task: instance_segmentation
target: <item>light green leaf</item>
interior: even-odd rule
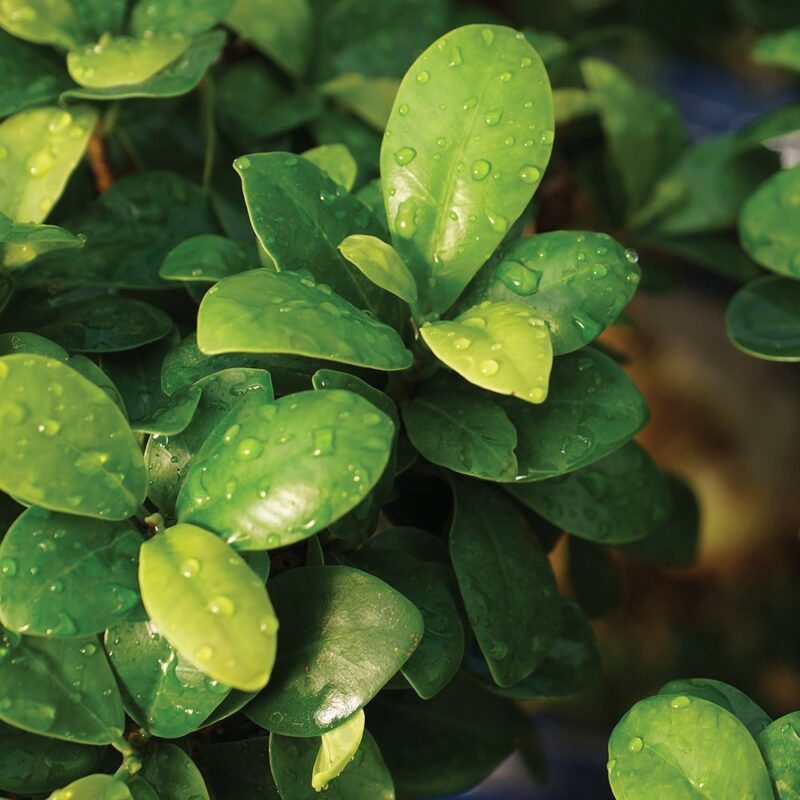
[[[81,105],[68,111],[54,106],[44,106],[15,114],[0,123],[0,182],[4,189],[0,201],[0,212],[17,222],[40,222],[44,220],[61,194],[69,177],[83,155],[97,118],[97,111]]]
[[[745,796],[757,800],[772,800],[773,794],[768,775],[757,745],[742,723],[722,707],[708,701],[679,694],[653,696],[636,704],[615,727],[609,742],[609,778],[615,797],[627,800],[647,800],[657,797],[667,800],[688,800],[710,798],[717,800],[740,800]]]
[[[549,376],[553,360],[553,351],[547,328],[535,310],[520,302],[491,302],[487,301],[464,312],[452,320],[424,324],[420,331],[423,339],[437,357],[471,383],[496,393],[515,396],[532,403],[542,403],[547,397]]]
[[[496,683],[501,686],[511,686],[526,678],[543,660],[555,640],[558,623],[555,580],[546,556],[507,497],[483,483],[458,480],[454,482],[455,510],[449,537],[450,556],[470,623]]]
[[[502,247],[495,258],[479,274],[463,300],[463,305],[489,300],[496,302],[510,301],[525,303],[548,326],[555,355],[567,353],[579,348],[593,339],[615,321],[636,290],[641,273],[636,252],[625,249],[605,233],[573,231],[554,231],[511,241]]]
[[[85,236],[76,236],[65,229],[57,226],[32,223],[12,223],[8,217],[0,213],[0,260],[6,267],[11,268],[23,266],[41,254],[55,250],[82,248],[85,242]]]
[[[3,597],[0,619],[5,628],[32,636],[67,637],[99,633],[124,618],[139,602],[137,576],[138,552],[143,539],[129,522],[111,522],[56,513],[32,506],[18,517],[0,544],[0,591]]]
[[[193,386],[181,390],[168,397],[161,405],[144,418],[133,421],[130,425],[135,432],[162,435],[171,437],[181,433],[187,428],[192,421],[202,393],[201,387]]]
[[[270,685],[246,708],[246,714],[257,724],[275,733],[303,737],[317,736],[336,727],[371,700],[413,653],[423,635],[423,621],[419,610],[402,595],[377,578],[350,567],[326,566],[291,569],[270,580],[270,591],[282,625],[281,645]]]
[[[145,82],[179,57],[189,46],[191,38],[179,33],[167,34],[153,34],[141,39],[104,34],[96,44],[86,45],[67,54],[67,66],[71,77],[79,84],[91,89],[102,89]]]
[[[753,60],[759,63],[800,71],[800,28],[793,28],[762,36],[755,43],[752,50]]]
[[[50,795],[50,800],[132,800],[132,796],[125,782],[116,779],[110,775],[102,774],[97,774],[84,777],[55,792]]]
[[[83,744],[107,744],[121,737],[124,726],[124,712],[113,674],[103,651],[94,637],[51,640],[17,635],[0,630],[0,684],[3,688],[3,697],[0,703],[0,719],[11,725],[33,733]],[[80,681],[81,688],[79,692],[74,689],[74,681]]]
[[[132,515],[145,498],[146,478],[141,451],[123,415],[103,391],[63,363],[40,356],[20,353],[0,358],[0,416],[3,422],[3,436],[0,440],[0,489],[48,509],[109,519],[124,519]]]
[[[358,73],[347,73],[336,77],[319,87],[320,92],[325,96],[333,98],[369,125],[382,132],[386,126],[400,82],[393,78],[370,78]]]
[[[800,218],[800,165],[781,171],[763,183],[749,198],[742,209],[739,221],[739,232],[742,246],[757,262],[776,273],[795,279],[800,278],[800,228],[797,223]]]
[[[139,576],[143,605],[165,638],[188,660],[209,677],[242,691],[254,691],[264,686],[269,679],[275,659],[278,622],[263,584],[242,558],[215,535],[193,525],[179,524],[145,543],[141,549]]]
[[[305,151],[300,155],[315,164],[322,170],[336,183],[342,186],[348,191],[352,190],[357,174],[357,165],[352,155],[346,146],[341,144],[330,144],[319,146]]]
[[[251,266],[250,259],[238,243],[221,236],[210,234],[205,234],[186,239],[171,250],[167,255],[159,271],[160,277],[170,280],[209,282],[213,283],[231,275],[244,271]]]
[[[210,289],[201,303],[198,315],[198,347],[207,355],[231,352],[276,353],[313,357],[389,371],[406,369],[411,364],[412,356],[394,329],[374,319],[331,292],[329,287],[292,272],[277,273],[267,269],[255,269],[225,279]]]
[[[237,0],[225,18],[225,23],[241,36],[274,61],[293,77],[298,78],[302,76],[310,54],[312,27],[312,13],[307,0]]]
[[[582,89],[574,88],[558,88],[553,90],[553,100],[555,123],[561,125],[595,114],[597,110],[592,94]]]
[[[179,33],[191,36],[204,32],[218,23],[228,12],[233,4],[233,0],[157,0],[138,0],[132,11],[130,24],[132,33],[136,36],[143,36],[148,33]]]
[[[313,765],[311,781],[312,788],[316,791],[321,791],[327,787],[329,783],[340,775],[353,759],[361,743],[364,734],[365,716],[362,708],[341,725],[322,734],[318,753]]]
[[[311,536],[355,507],[378,481],[389,459],[394,430],[391,420],[363,398],[341,389],[322,392],[310,391],[289,395],[271,404],[260,391],[246,396],[215,428],[195,458],[177,501],[178,518],[211,529],[242,550],[279,548]]]
[[[793,712],[776,720],[761,733],[757,740],[767,767],[778,800],[800,800],[800,738],[800,712]]]
[[[742,351],[763,359],[778,361],[800,361],[800,282],[779,276],[764,276],[745,285],[733,296],[726,313],[726,326],[730,340]]]
[[[521,34],[503,26],[471,25],[452,31],[429,47],[409,69],[398,91],[381,148],[381,175],[385,185],[393,189],[384,197],[394,245],[415,276],[423,312],[447,310],[525,208],[540,181],[552,149],[554,121],[550,85],[541,59]]]
[[[14,36],[29,41],[41,44],[49,44],[66,49],[71,49],[84,40],[81,25],[72,3],[68,0],[5,0],[0,6],[0,26]]]

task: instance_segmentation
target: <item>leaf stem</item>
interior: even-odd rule
[[[207,74],[202,83],[203,113],[203,119],[205,139],[205,152],[202,182],[204,189],[209,186],[213,170],[216,148],[216,131],[214,115],[215,95],[215,88],[211,76]]]

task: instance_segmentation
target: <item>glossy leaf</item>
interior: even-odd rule
[[[302,157],[314,163],[336,183],[342,186],[348,191],[352,190],[357,174],[357,164],[346,146],[339,144],[321,145],[303,152]]]
[[[359,710],[339,726],[323,734],[320,738],[320,746],[312,768],[311,786],[316,791],[321,791],[326,788],[331,781],[339,777],[355,756],[364,735],[365,718],[363,710]]]
[[[97,112],[84,106],[73,107],[70,111],[53,106],[44,106],[15,114],[0,123],[0,151],[5,155],[0,161],[0,182],[3,187],[0,212],[17,222],[42,222],[61,194],[72,172],[83,155],[97,118]]]
[[[209,800],[209,794],[199,770],[187,754],[180,748],[169,743],[157,742],[149,748],[142,762],[141,776],[151,785],[158,788],[158,800]]]
[[[208,677],[177,652],[160,633],[157,625],[151,622],[121,622],[105,633],[105,646],[121,688],[127,713],[151,735],[163,738],[177,738],[191,733],[214,711],[230,692],[229,687]]]
[[[140,557],[139,582],[145,608],[166,639],[189,661],[211,678],[238,689],[252,691],[263,687],[269,679],[275,657],[278,622],[262,582],[250,569],[241,557],[216,536],[192,525],[180,524],[143,544]]]
[[[495,481],[515,479],[518,471],[514,450],[517,444],[517,432],[500,404],[490,396],[482,393],[463,392],[458,388],[453,388],[423,392],[402,407],[403,417],[408,435],[415,448],[431,462],[463,474]]]
[[[249,258],[243,249],[234,241],[217,235],[205,234],[187,239],[176,246],[168,253],[159,271],[160,277],[170,280],[209,282],[213,283],[231,275],[245,270],[251,266]]]
[[[381,148],[381,173],[384,184],[395,190],[384,198],[393,242],[417,280],[422,311],[441,312],[450,306],[521,214],[539,183],[551,153],[554,123],[550,84],[540,57],[519,32],[497,25],[471,25],[452,31],[429,47],[408,70],[398,91]]]
[[[606,139],[606,144],[627,196],[628,212],[636,212],[645,201],[655,181],[676,158],[685,145],[686,137],[678,111],[672,103],[648,89],[633,82],[617,67],[607,62],[596,59],[582,59],[580,65],[582,74],[595,102]]]
[[[203,353],[210,355],[228,352],[276,353],[320,358],[350,364],[392,371],[406,369],[413,358],[394,329],[377,321],[333,293],[327,286],[295,273],[277,273],[267,269],[255,269],[226,279],[211,288],[204,298],[198,314],[198,346]]]
[[[796,28],[762,36],[756,42],[752,50],[752,58],[759,63],[800,71],[800,29]]]
[[[260,726],[279,734],[304,737],[317,736],[336,727],[371,700],[415,650],[423,634],[423,619],[417,608],[403,596],[375,577],[351,568],[325,566],[294,569],[277,576],[270,583],[270,592],[282,626],[281,647],[270,684],[247,708],[246,714]]]
[[[740,800],[743,796],[757,800],[771,800],[773,796],[767,772],[755,742],[741,722],[720,706],[701,699],[674,694],[651,697],[636,704],[615,727],[609,742],[609,778],[615,797],[636,800],[655,797],[673,798],[713,798],[717,800]]]
[[[662,687],[658,694],[667,695],[684,695],[692,697],[697,697],[722,707],[739,719],[755,740],[769,726],[772,721],[768,715],[753,701],[742,692],[734,687],[717,680],[702,678],[680,679],[671,681]]]
[[[517,439],[516,456],[518,465],[515,481],[540,480],[573,471],[601,459],[621,446],[642,428],[649,420],[649,412],[644,399],[632,381],[610,357],[595,349],[586,348],[555,360],[551,376],[547,402],[537,406],[512,399],[501,399],[499,403],[516,429]]]
[[[509,486],[509,490],[516,498],[549,521],[575,535],[605,544],[619,544],[642,539],[667,520],[670,510],[670,493],[666,479],[647,453],[634,442],[629,443],[591,465],[565,475],[538,482]]]
[[[103,754],[104,748],[91,747],[33,734],[0,723],[0,789],[13,793],[32,793],[49,792],[95,770]]]
[[[347,237],[339,245],[339,250],[346,259],[360,270],[374,284],[402,299],[415,309],[418,297],[415,279],[392,246],[373,236],[355,234]]]
[[[793,712],[774,721],[760,734],[757,740],[773,785],[777,800],[798,800],[800,796],[800,736],[800,712]]]
[[[798,210],[800,206],[800,165],[779,172],[761,185],[749,198],[742,209],[739,221],[739,233],[742,246],[758,263],[779,274],[796,279],[800,278],[800,230],[797,226]]]
[[[552,344],[545,324],[532,309],[519,302],[485,302],[462,313],[452,321],[442,321],[424,324],[420,331],[423,340],[438,358],[473,384],[495,393],[514,396],[530,403],[541,403],[546,399],[553,358]]]
[[[123,415],[103,391],[61,362],[34,355],[16,354],[0,358],[0,389],[4,398],[0,404],[4,433],[0,446],[0,488],[47,509],[109,519],[124,519],[133,514],[145,497],[146,479],[141,451]]]
[[[157,435],[150,438],[145,451],[145,460],[150,481],[148,496],[159,508],[162,514],[170,516],[174,513],[175,501],[189,466],[197,453],[214,428],[225,415],[244,395],[254,391],[262,392],[263,399],[268,402],[274,399],[269,373],[263,370],[229,368],[200,379],[191,389],[198,390],[199,398],[196,410],[189,424],[179,433],[166,436]],[[184,387],[176,392],[172,398],[188,390]]]
[[[61,99],[112,100],[136,98],[167,98],[182,95],[192,90],[199,82],[224,45],[226,35],[222,31],[212,30],[195,37],[182,56],[147,80],[139,83],[101,88],[78,87],[62,93]]]
[[[370,402],[391,419],[399,430],[399,416],[397,408],[394,402],[389,396],[358,377],[349,373],[330,369],[320,369],[311,377],[312,384],[315,390],[340,389],[349,391],[359,395]]]
[[[45,254],[30,266],[23,277],[25,284],[35,286],[51,283],[99,285],[126,288],[156,288],[170,285],[157,274],[164,257],[178,244],[187,238],[216,229],[206,196],[200,188],[181,176],[169,172],[153,171],[128,176],[119,180],[83,211],[66,222],[69,228],[87,235],[87,245],[81,250]]]
[[[467,302],[476,303],[487,300],[495,302],[511,301],[526,303],[538,318],[544,321],[550,333],[554,354],[559,355],[576,350],[593,339],[615,321],[636,290],[641,274],[636,253],[625,249],[605,233],[565,231],[555,231],[511,241],[502,247],[494,260],[481,271],[467,294]]]
[[[29,41],[42,44],[49,44],[68,49],[79,43],[83,35],[79,21],[72,4],[67,0],[9,0],[0,6],[0,26],[14,36]]]
[[[24,266],[38,256],[47,252],[66,249],[83,248],[86,237],[74,235],[65,229],[57,226],[26,222],[13,223],[4,215],[0,214],[0,249],[3,253],[3,261],[6,267],[11,269]],[[11,223],[4,228],[3,222]]]
[[[149,33],[177,33],[194,35],[204,32],[218,23],[228,12],[233,4],[233,0],[161,0],[157,2],[150,0],[139,0],[133,7],[131,18],[131,29],[135,36],[143,36]]]
[[[118,690],[104,653],[93,637],[51,640],[1,633],[0,638],[0,684],[3,688],[3,697],[0,703],[0,720],[32,733],[83,744],[106,744],[116,740],[123,733],[124,715]]]
[[[170,35],[154,34],[138,39],[127,37],[114,37],[104,34],[97,43],[70,51],[67,55],[67,66],[71,77],[80,85],[93,89],[102,89],[121,85],[143,83],[180,56],[188,47],[190,39],[182,34],[175,33]]]
[[[20,331],[22,332],[6,333],[0,334],[0,355],[7,355],[17,353],[30,353],[61,361],[68,362],[69,356],[61,346],[35,333]]]
[[[34,507],[24,512],[16,521],[0,544],[0,592],[3,597],[0,620],[7,629],[33,636],[67,637],[98,633],[123,619],[139,602],[137,575],[138,553],[142,538],[128,522],[111,522],[56,513]]]
[[[50,800],[132,800],[132,796],[125,782],[105,774],[97,774],[84,777],[55,792],[50,796]]]
[[[734,295],[726,313],[726,324],[729,337],[735,346],[744,352],[762,359],[778,361],[800,361],[800,282],[779,276],[765,276],[747,284]]]
[[[160,435],[174,436],[183,432],[191,423],[197,408],[202,392],[201,387],[192,386],[175,393],[166,399],[164,403],[146,417],[133,421],[131,426],[134,431]]]
[[[311,10],[307,0],[236,0],[225,19],[226,24],[297,79],[304,71],[310,53],[312,25]]]
[[[496,683],[501,686],[510,686],[526,678],[541,663],[555,639],[558,623],[555,580],[547,558],[508,499],[498,491],[477,482],[454,482],[455,508],[449,539],[450,554],[469,621]]]
[[[314,800],[318,792],[325,790],[325,796],[331,800],[394,800],[395,795],[392,777],[387,769],[377,745],[370,735],[366,733],[353,759],[336,779],[331,779],[330,784],[312,787],[310,778],[316,746],[315,740],[286,737],[273,733],[270,738],[270,765],[282,800]]]
[[[127,405],[121,394],[114,383],[106,372],[88,357],[80,354],[74,354],[67,359],[67,365],[102,390],[126,417],[127,415]]]
[[[138,774],[131,779],[127,783],[128,788],[131,793],[133,800],[161,800],[153,787]]]

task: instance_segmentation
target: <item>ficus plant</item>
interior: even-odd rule
[[[537,778],[544,774],[540,748],[523,703],[561,700],[590,689],[601,677],[600,654],[588,619],[614,604],[616,553],[673,566],[692,561],[698,505],[685,483],[664,474],[634,438],[649,419],[646,403],[611,348],[594,340],[620,319],[641,278],[635,245],[680,241],[664,233],[728,224],[734,199],[709,221],[702,176],[751,151],[758,137],[697,152],[686,145],[671,110],[604,61],[582,58],[579,44],[483,21],[463,25],[446,2],[363,3],[279,0],[0,0],[0,421],[0,738],[0,789],[14,797],[125,800],[303,800],[321,791],[347,800],[437,797],[470,788],[517,750]],[[635,708],[612,737],[611,786],[623,797],[679,796],[686,778],[650,758],[653,735],[670,737],[675,712],[699,716],[686,750],[705,749],[711,719],[727,737],[748,790],[759,800],[783,761],[770,753],[793,745],[732,689],[693,682]],[[536,193],[567,123],[597,116],[622,190],[598,226],[547,227]],[[558,590],[549,554],[565,532],[570,594]],[[691,223],[675,220],[675,165]],[[631,107],[648,112],[641,128],[617,124]],[[563,85],[564,65],[579,67],[582,86]]]

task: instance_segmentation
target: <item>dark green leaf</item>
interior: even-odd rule
[[[320,369],[312,377],[312,385],[316,390],[337,389],[342,389],[356,393],[367,400],[392,419],[399,430],[399,417],[397,408],[393,400],[385,393],[375,388],[358,377],[349,373],[328,369]]]
[[[31,353],[65,362],[69,361],[69,356],[61,346],[37,334],[23,331],[24,332],[6,333],[0,334],[0,355],[7,355],[15,353]]]
[[[767,767],[778,800],[798,800],[800,796],[800,738],[800,712],[793,712],[776,720],[761,733],[757,740]]]
[[[160,0],[156,3],[151,0],[138,0],[132,11],[130,24],[133,35],[142,36],[152,32],[161,33],[180,33],[190,35],[196,35],[214,26],[226,15],[233,4],[233,0]]]
[[[131,426],[134,431],[160,435],[174,436],[184,431],[192,421],[203,390],[197,385],[180,390],[167,398],[161,405],[145,418],[133,421]]]
[[[259,725],[278,734],[305,737],[316,736],[335,727],[369,701],[401,667],[417,647],[423,635],[423,619],[417,608],[402,595],[377,578],[351,568],[326,566],[295,569],[275,577],[270,583],[270,591],[282,626],[280,650],[270,684],[247,708],[247,715]]]
[[[393,242],[416,278],[422,312],[448,309],[521,214],[539,183],[551,153],[554,123],[550,85],[541,59],[522,34],[505,27],[470,25],[450,32],[428,48],[409,69],[398,91],[381,150],[381,172],[384,183],[392,188],[385,201]]]
[[[127,409],[125,401],[113,382],[103,369],[88,357],[80,354],[76,354],[68,357],[67,364],[85,378],[100,388],[106,394],[125,416],[127,416]]]
[[[246,253],[236,242],[214,234],[207,234],[193,237],[182,242],[168,253],[159,271],[160,277],[169,280],[208,282],[212,283],[233,274],[243,271],[252,265]]]
[[[209,800],[209,795],[202,777],[197,767],[183,750],[172,744],[159,742],[151,745],[142,761],[141,776],[152,786],[157,787],[159,800]]]
[[[613,610],[620,601],[621,590],[620,579],[617,567],[607,548],[594,542],[581,539],[577,537],[570,537],[568,544],[568,576],[573,595],[579,606],[588,617],[593,618],[602,616]]]

